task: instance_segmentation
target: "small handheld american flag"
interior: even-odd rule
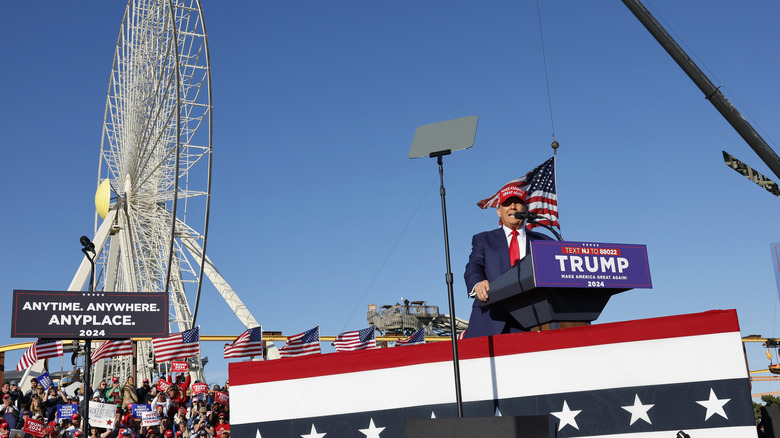
[[[319,326],[299,334],[288,337],[286,345],[279,350],[280,357],[290,357],[317,354],[320,354],[319,331]]]
[[[236,358],[256,356],[262,356],[263,352],[262,327],[250,328],[244,332],[231,344],[224,344],[224,358]]]
[[[348,351],[368,349],[376,349],[375,326],[360,330],[347,332],[339,334],[335,340],[334,344],[336,351]]]
[[[426,341],[425,333],[425,329],[423,328],[414,333],[406,339],[402,339],[395,342],[395,346],[404,346],[420,344],[424,344]]]

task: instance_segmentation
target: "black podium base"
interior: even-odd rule
[[[502,438],[550,438],[549,416],[545,415],[530,415],[528,416],[478,417],[460,418],[424,419],[408,419],[405,423],[405,438],[468,438],[479,437]]]

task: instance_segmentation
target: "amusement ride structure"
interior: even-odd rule
[[[180,332],[195,327],[204,276],[210,280],[246,328],[260,326],[206,255],[211,187],[212,132],[211,76],[206,28],[200,0],[129,0],[118,35],[108,88],[99,158],[94,239],[94,281],[90,261],[85,256],[69,287],[70,291],[92,290],[99,291],[164,292],[170,295],[169,320],[172,332]],[[137,342],[137,379],[153,377],[155,363],[151,342]],[[96,364],[95,380],[106,375],[129,375],[132,357],[125,356]],[[189,359],[191,369],[204,381],[200,357]]]

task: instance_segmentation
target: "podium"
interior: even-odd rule
[[[514,266],[491,282],[488,300],[479,304],[483,307],[496,304],[502,306],[524,329],[533,330],[557,326],[561,327],[583,325],[597,319],[612,295],[636,288],[652,288],[646,245],[536,240],[530,243],[530,252]]]

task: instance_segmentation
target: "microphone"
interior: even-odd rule
[[[531,212],[518,212],[513,215],[516,219],[533,221],[541,217],[541,216],[535,213]]]

